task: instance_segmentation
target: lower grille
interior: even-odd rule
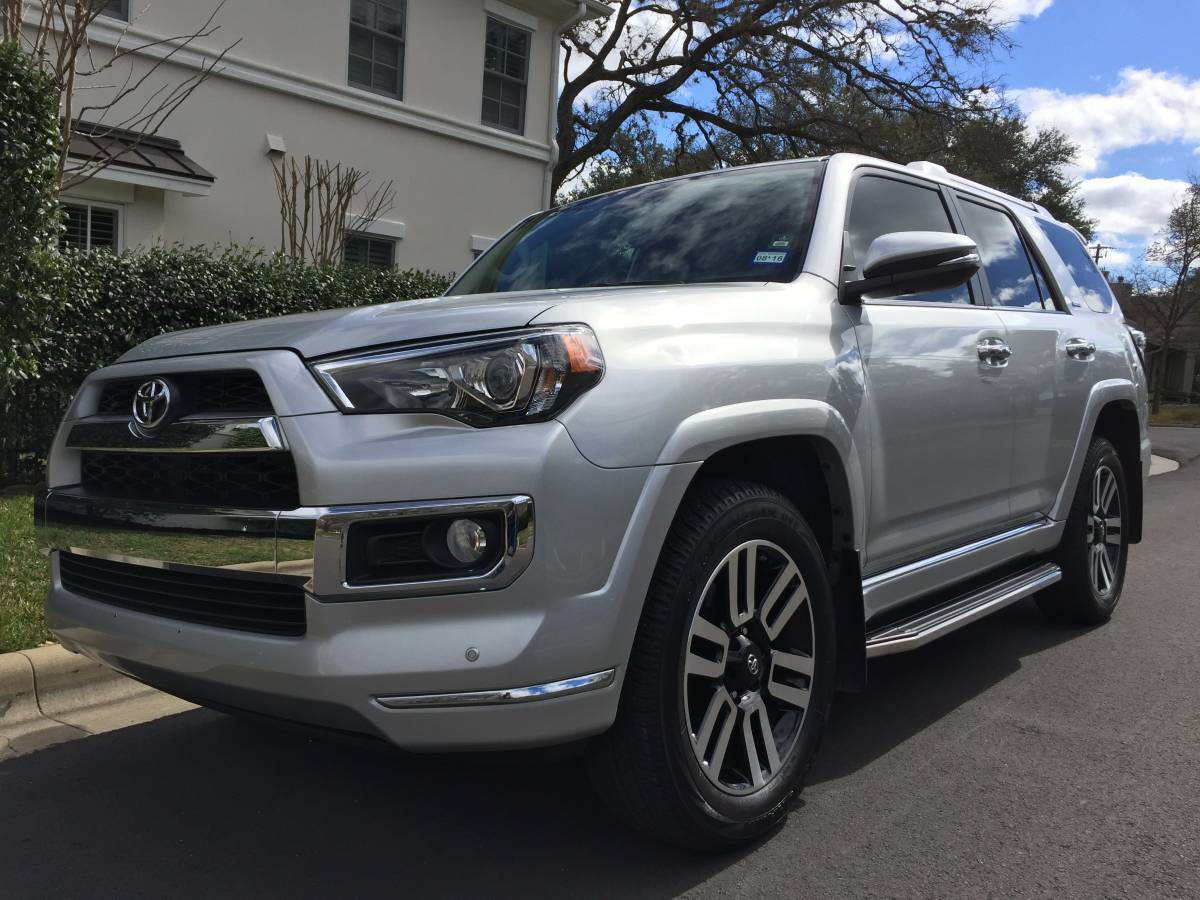
[[[305,598],[302,587],[268,581],[170,570],[98,559],[59,551],[60,576],[64,588],[86,598],[128,610],[186,622],[255,633],[284,636],[302,636],[306,630]]]
[[[289,453],[150,453],[86,452],[82,454],[81,485],[95,495],[120,499],[149,500],[180,504],[255,509],[287,510],[299,507],[299,494],[294,461]]]

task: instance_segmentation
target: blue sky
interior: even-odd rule
[[[1034,126],[1057,126],[1083,147],[1077,176],[1092,216],[1098,219],[1101,241],[1115,245],[1104,264],[1118,272],[1136,260],[1163,220],[1190,173],[1200,173],[1200,0],[999,0],[1021,19],[1010,33],[1017,45],[1010,54],[1000,54],[989,68],[1026,112]]]

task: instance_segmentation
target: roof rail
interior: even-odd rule
[[[1019,198],[981,183],[953,174],[944,166],[928,161],[915,161],[907,163],[906,167],[920,174],[945,178],[977,191],[984,192],[1003,199],[1009,202],[1018,204],[1048,217],[1053,218],[1047,210],[1039,204]]]

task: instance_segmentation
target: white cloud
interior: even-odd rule
[[[1037,18],[1052,5],[1053,0],[994,0],[990,9],[992,18],[1001,22],[1014,22],[1024,18]]]
[[[1080,192],[1087,205],[1088,214],[1097,219],[1097,230],[1100,234],[1114,238],[1150,240],[1164,224],[1172,207],[1177,204],[1188,186],[1186,181],[1148,178],[1133,171],[1118,176],[1086,179],[1080,184]]]
[[[1181,76],[1144,69],[1128,68],[1121,70],[1116,88],[1108,93],[1088,93],[1070,94],[1051,89],[1031,88],[1012,91],[1033,127],[1057,127],[1080,146],[1079,170],[1083,173],[1096,171],[1107,154],[1123,149],[1157,142],[1200,141],[1200,79],[1189,80]]]

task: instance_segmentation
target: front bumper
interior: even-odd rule
[[[662,534],[695,466],[602,470],[583,459],[559,423],[480,431],[418,422],[407,428],[391,417],[309,414],[278,420],[300,468],[302,509],[284,512],[158,508],[155,504],[90,500],[68,486],[53,488],[38,509],[45,546],[136,563],[273,578],[304,585],[307,626],[302,638],[251,634],[131,611],[65,589],[57,553],[52,554],[52,584],[47,604],[48,624],[65,645],[156,686],[193,700],[348,731],[374,733],[407,748],[485,748],[556,743],[600,732],[615,718],[623,666]],[[341,536],[353,518],[444,503],[439,497],[481,498],[454,503],[509,503],[513,525],[506,565],[486,584],[376,587],[360,592],[345,585]],[[525,498],[530,498],[537,522],[521,526]],[[400,503],[366,503],[371,496],[404,497]],[[71,471],[69,452],[59,452],[59,469]]]

